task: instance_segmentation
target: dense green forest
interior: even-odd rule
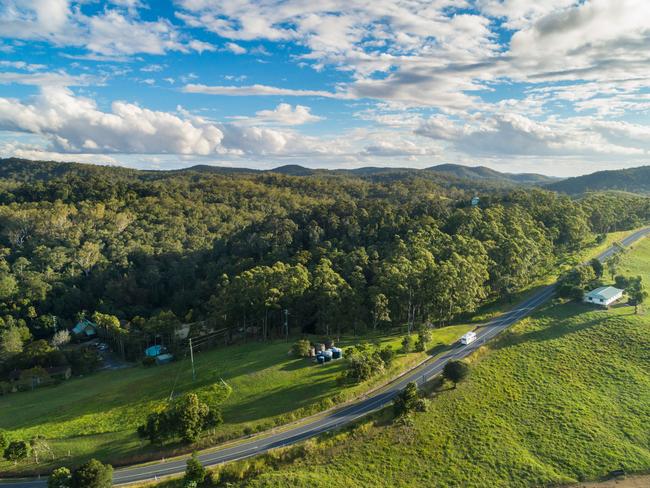
[[[44,339],[49,341],[57,328],[70,327],[81,316],[93,317],[114,337],[126,344],[126,354],[136,356],[155,336],[172,343],[174,329],[181,323],[205,321],[211,326],[263,338],[283,336],[286,316],[291,330],[329,335],[406,324],[411,327],[419,323],[444,324],[475,309],[486,300],[516,292],[548,272],[553,264],[603,233],[632,228],[649,219],[650,201],[644,197],[612,193],[590,194],[578,201],[543,189],[492,186],[485,182],[409,172],[382,172],[361,176],[321,173],[295,177],[274,172],[212,171],[201,167],[184,171],[156,172],[97,166],[0,160],[0,351],[7,364]],[[481,198],[478,206],[469,205],[474,194]]]

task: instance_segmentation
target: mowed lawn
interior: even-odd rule
[[[547,486],[599,479],[611,471],[623,467],[629,472],[650,472],[650,311],[634,316],[633,307],[622,306],[606,311],[575,303],[550,303],[473,356],[470,377],[455,389],[445,387],[435,392],[428,412],[416,416],[412,426],[392,425],[388,413],[379,422],[362,424],[355,429],[316,443],[305,457],[277,471],[271,471],[241,485],[253,487],[403,487],[424,486],[447,487],[516,487]],[[626,255],[621,271],[627,274],[640,274],[650,286],[650,239],[645,239]]]
[[[216,438],[202,440],[198,448],[249,432],[269,428],[326,408],[380,384],[404,369],[424,359],[425,353],[399,354],[393,366],[383,375],[361,385],[343,388],[336,382],[344,367],[343,361],[335,361],[319,367],[306,359],[296,359],[289,355],[290,345],[282,341],[268,344],[256,343],[215,349],[195,354],[197,378],[193,383],[189,361],[185,360],[166,365],[147,368],[140,366],[117,371],[107,371],[68,381],[58,386],[0,397],[0,428],[9,431],[12,438],[27,439],[40,434],[49,439],[57,459],[38,466],[23,462],[16,467],[6,462],[0,463],[0,470],[7,473],[46,471],[49,466],[67,463],[75,464],[92,456],[118,464],[130,461],[151,458],[154,454],[151,446],[137,438],[136,429],[150,411],[169,397],[173,390],[176,395],[224,380],[232,387],[232,394],[223,406],[224,425],[219,428]],[[452,326],[435,331],[432,348],[438,349],[457,340],[470,326]],[[392,345],[397,351],[402,336],[369,338],[382,345]],[[352,340],[345,340],[340,345],[350,345]],[[155,456],[170,454],[170,452],[159,452]]]

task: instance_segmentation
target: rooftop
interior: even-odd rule
[[[600,287],[587,293],[587,297],[599,298],[603,298],[601,299],[607,300],[623,292],[623,290],[610,286],[603,286],[605,287]]]

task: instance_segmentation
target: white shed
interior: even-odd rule
[[[612,303],[618,300],[622,297],[624,290],[619,289],[611,286],[606,286],[595,289],[589,292],[584,295],[584,302],[607,307]]]

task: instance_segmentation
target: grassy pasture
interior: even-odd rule
[[[388,414],[378,420],[362,423],[354,429],[315,442],[304,458],[240,484],[249,487],[363,487],[367,486],[506,487],[550,486],[599,479],[623,465],[628,472],[650,472],[650,312],[634,316],[632,307],[621,305],[606,311],[575,303],[550,303],[473,356],[471,376],[455,390],[443,385],[435,390],[429,412],[417,415],[411,426],[392,425]],[[650,239],[644,239],[626,254],[621,270],[626,274],[642,275],[646,283],[650,283]]]
[[[160,452],[138,439],[135,430],[153,407],[165,401],[173,390],[176,395],[225,380],[234,390],[223,407],[224,425],[218,429],[217,438],[203,438],[197,447],[205,446],[253,431],[267,429],[324,409],[379,385],[402,370],[424,359],[425,353],[399,354],[393,366],[381,376],[360,385],[342,388],[336,382],[344,363],[338,360],[322,366],[315,365],[308,360],[292,358],[288,353],[291,344],[276,342],[270,344],[256,343],[213,349],[195,355],[197,378],[193,383],[188,360],[150,368],[139,366],[117,371],[106,371],[66,382],[58,386],[0,397],[0,428],[8,430],[13,438],[27,439],[36,435],[43,435],[49,440],[57,458],[52,464],[77,463],[91,456],[110,462],[119,463],[173,454],[180,446],[170,446]],[[471,326],[461,325],[436,330],[432,349],[438,349],[457,340]],[[48,462],[39,466],[24,462],[15,467],[11,463],[0,462],[0,468],[4,473],[25,472],[50,469]],[[402,336],[379,336],[368,339],[399,349]],[[352,344],[349,338],[340,344]]]

